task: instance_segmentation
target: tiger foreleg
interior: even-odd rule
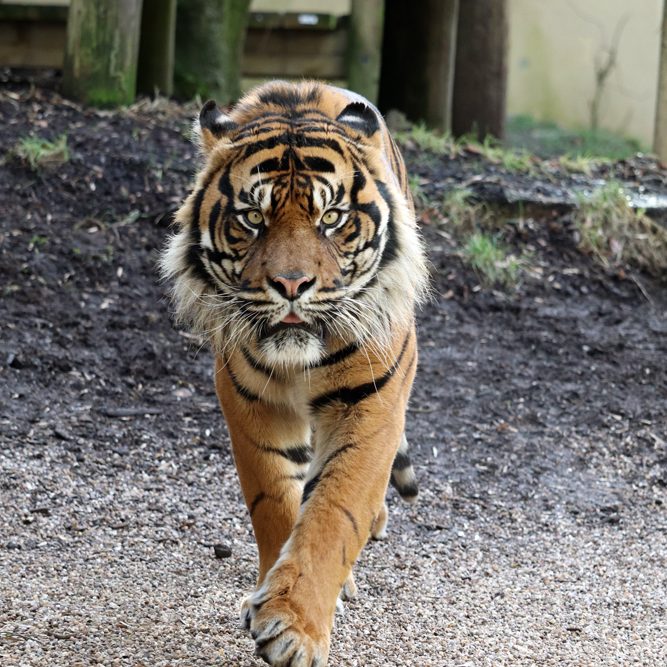
[[[358,429],[318,452],[305,485],[301,509],[294,530],[282,550],[279,558],[249,602],[250,629],[259,654],[271,665],[289,664],[297,667],[327,664],[331,629],[339,593],[346,595],[353,564],[374,529],[387,520],[384,500],[394,455],[398,447],[403,426],[402,422],[386,427],[379,432],[376,425]],[[371,429],[375,432],[371,438],[367,434]]]
[[[239,394],[232,381],[231,370],[219,357],[216,363],[216,389],[229,429],[236,468],[247,507],[250,514],[259,554],[258,587],[277,559],[294,526],[299,510],[304,478],[311,457],[310,442],[310,425],[307,420],[287,409],[270,405],[247,394]]]

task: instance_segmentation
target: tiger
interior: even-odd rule
[[[256,654],[272,666],[321,667],[327,664],[334,616],[341,599],[356,595],[352,568],[367,540],[386,535],[387,509],[385,498],[389,480],[406,500],[415,500],[418,490],[405,435],[405,415],[417,364],[415,310],[428,290],[427,266],[404,161],[379,111],[361,95],[318,82],[272,82],[248,92],[231,111],[223,113],[213,100],[204,104],[194,128],[203,163],[193,189],[175,216],[175,229],[160,258],[163,276],[171,282],[175,317],[209,342],[215,357],[215,388],[230,436],[233,457],[257,543],[259,563],[256,589],[241,603],[241,622],[254,639]]]

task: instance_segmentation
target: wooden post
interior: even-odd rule
[[[667,163],[667,1],[663,5],[663,12],[661,32],[659,71],[656,107],[656,112],[653,149],[663,163]]]
[[[456,137],[474,132],[481,141],[488,133],[500,139],[504,134],[507,67],[508,24],[506,0],[465,0],[459,6],[453,99],[452,104],[452,132]]]
[[[381,110],[386,111],[393,108],[402,111],[413,121],[423,121],[431,128],[449,132],[450,126],[458,4],[458,0],[391,0],[386,4],[385,17],[385,27],[379,100]]]
[[[176,22],[176,0],[143,0],[143,6],[137,80],[137,91],[152,96],[156,91],[168,96],[172,94],[173,90],[174,51]]]
[[[349,32],[348,37],[347,67],[348,73],[348,85],[350,89],[362,95],[377,105],[378,92],[379,88],[384,12],[385,0],[352,0]]]
[[[174,90],[179,97],[190,98],[198,95],[204,98],[213,98],[221,104],[231,103],[240,97],[240,71],[250,0],[178,0],[177,11],[176,51],[174,74]]]
[[[112,106],[132,103],[135,95],[137,63],[142,0],[71,0],[68,17],[66,50],[64,66],[63,87],[65,94],[87,104],[103,106]]]

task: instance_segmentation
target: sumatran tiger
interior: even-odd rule
[[[389,479],[405,499],[414,499],[417,489],[404,434],[405,412],[417,364],[414,308],[426,289],[425,261],[403,160],[377,109],[357,94],[323,84],[271,82],[247,94],[227,116],[211,100],[203,106],[196,127],[204,163],[193,191],[176,215],[177,228],[162,256],[163,274],[174,281],[173,294],[177,316],[210,341],[215,355],[215,385],[231,438],[233,455],[258,546],[259,570],[256,590],[242,602],[241,617],[256,643],[256,653],[272,666],[324,666],[328,659],[331,629],[338,599],[355,595],[351,569],[368,538],[384,536],[387,512],[384,500]]]

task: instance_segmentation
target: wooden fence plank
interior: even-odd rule
[[[112,106],[132,103],[135,95],[137,63],[142,0],[71,0],[67,28],[67,43],[64,67],[63,89],[65,94],[88,104],[103,106]]]

